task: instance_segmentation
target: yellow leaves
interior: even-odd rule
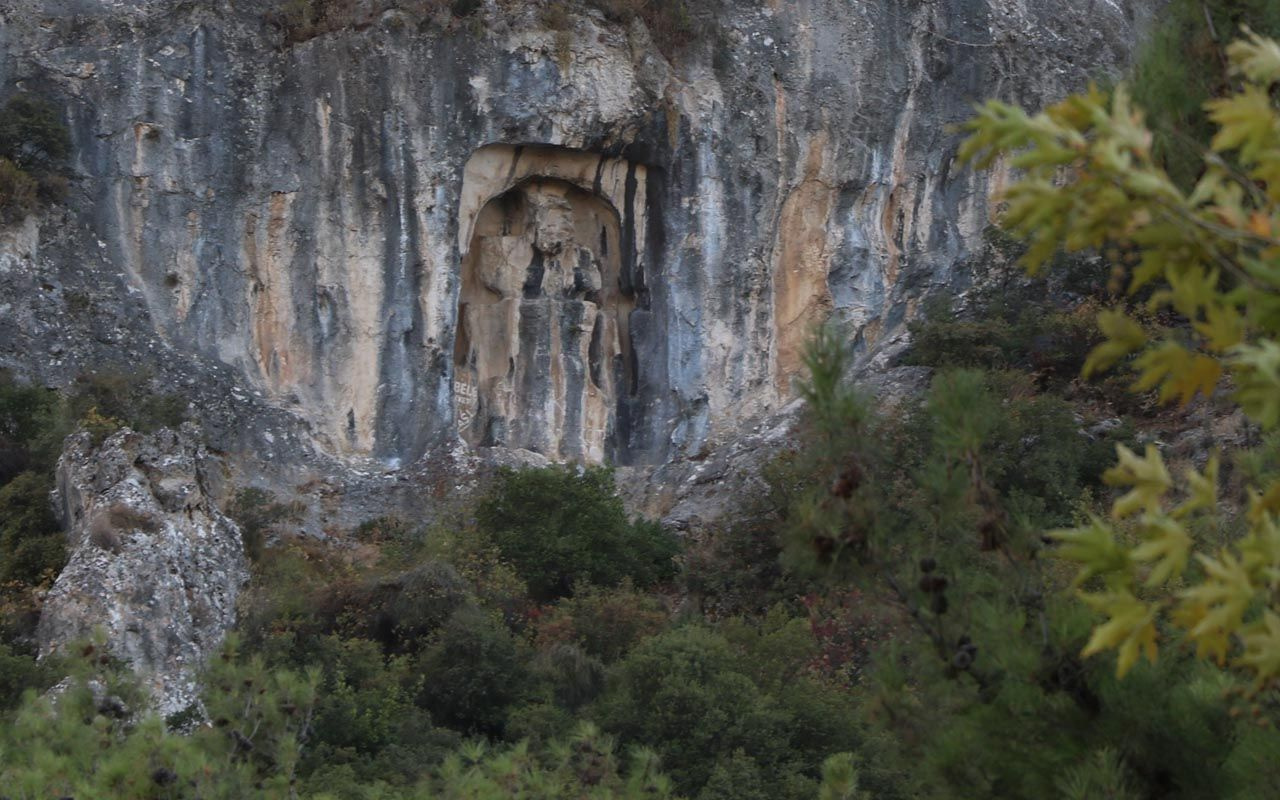
[[[1158,654],[1155,623],[1157,614],[1156,608],[1143,602],[1126,590],[1096,594],[1083,594],[1082,599],[1096,610],[1110,616],[1109,620],[1095,628],[1081,655],[1085,658],[1109,649],[1118,649],[1117,676],[1121,678],[1137,663],[1139,655],[1143,655],[1154,664]]]
[[[1106,522],[1092,516],[1090,525],[1078,528],[1049,531],[1048,535],[1061,543],[1056,553],[1058,557],[1083,565],[1072,585],[1079,586],[1093,576],[1115,573],[1127,573],[1131,564],[1127,550],[1118,543],[1111,528]]]
[[[1268,609],[1261,620],[1247,627],[1240,635],[1243,651],[1238,660],[1239,665],[1252,669],[1256,675],[1258,688],[1280,676],[1280,616]]]
[[[1265,429],[1275,428],[1280,422],[1280,343],[1270,339],[1261,339],[1255,343],[1238,345],[1233,351],[1231,363],[1237,386],[1236,399],[1247,415]]]
[[[1253,598],[1253,588],[1243,564],[1229,552],[1222,552],[1217,559],[1199,553],[1196,557],[1206,572],[1206,579],[1199,584],[1185,590],[1181,595],[1189,605],[1204,607],[1205,615],[1187,632],[1194,639],[1213,634],[1218,631],[1234,631],[1240,627],[1245,612]]]
[[[1088,377],[1096,372],[1107,369],[1128,355],[1142,348],[1147,340],[1146,335],[1141,326],[1122,311],[1105,310],[1098,313],[1098,326],[1106,338],[1090,352],[1082,370],[1083,376]]]
[[[1218,499],[1217,491],[1219,475],[1219,457],[1215,454],[1208,459],[1204,473],[1200,473],[1191,468],[1186,471],[1188,498],[1172,513],[1175,519],[1184,519],[1196,510],[1214,511],[1217,507]]]
[[[1211,120],[1220,128],[1210,144],[1216,152],[1237,150],[1242,163],[1255,164],[1273,147],[1280,142],[1280,136],[1277,132],[1269,94],[1267,88],[1251,83],[1235,94],[1216,100],[1209,101],[1205,105]]]
[[[1228,49],[1234,69],[1245,84],[1206,106],[1218,128],[1204,174],[1187,197],[1151,158],[1151,136],[1122,86],[1109,96],[1097,90],[1066,99],[1034,117],[1005,104],[988,103],[972,123],[961,156],[987,165],[999,157],[1022,171],[1006,192],[1006,229],[1030,243],[1022,265],[1033,271],[1053,262],[1056,252],[1116,247],[1130,257],[1115,265],[1117,278],[1126,277],[1130,296],[1147,287],[1166,333],[1158,334],[1121,310],[1104,311],[1097,320],[1104,339],[1089,355],[1083,369],[1085,378],[1130,360],[1137,391],[1158,390],[1160,401],[1188,403],[1199,394],[1211,397],[1229,368],[1238,406],[1264,431],[1280,429],[1280,115],[1273,86],[1280,84],[1280,44],[1251,34]],[[1166,618],[1185,630],[1200,656],[1253,671],[1260,683],[1280,679],[1280,481],[1249,487],[1250,505],[1245,515],[1218,514],[1218,459],[1174,482],[1157,449],[1149,445],[1142,456],[1118,447],[1118,464],[1104,475],[1106,482],[1123,490],[1107,519],[1092,518],[1082,527],[1052,532],[1057,555],[1080,566],[1074,586],[1097,580],[1104,588],[1084,599],[1108,617],[1093,631],[1085,655],[1115,649],[1121,676],[1143,655],[1155,659],[1158,624]],[[1226,519],[1247,523],[1248,531],[1215,556],[1195,553],[1195,532]]]
[[[1154,309],[1163,304],[1170,304],[1180,313],[1189,319],[1196,318],[1201,307],[1218,294],[1219,274],[1218,269],[1207,269],[1198,265],[1183,265],[1178,269],[1171,265],[1166,268],[1165,277],[1170,289],[1154,292],[1149,304]]]
[[[1273,590],[1280,587],[1280,529],[1277,525],[1275,516],[1270,513],[1251,514],[1251,526],[1249,532],[1237,545],[1243,566],[1253,584]]]
[[[1156,587],[1182,575],[1188,561],[1192,545],[1192,539],[1184,527],[1176,520],[1166,515],[1144,515],[1141,531],[1144,541],[1130,552],[1130,557],[1136,562],[1155,562],[1145,582],[1146,587]]]
[[[1196,645],[1196,657],[1202,659],[1211,658],[1220,665],[1224,665],[1231,645],[1230,637],[1224,629],[1216,629],[1205,633],[1194,640]],[[1172,615],[1173,621],[1185,630],[1196,628],[1204,619],[1209,610],[1205,605],[1193,603],[1185,603],[1175,609]]]
[[[1122,444],[1116,447],[1119,463],[1104,473],[1103,480],[1110,485],[1133,487],[1114,503],[1112,513],[1119,519],[1143,510],[1156,515],[1161,511],[1161,498],[1172,486],[1172,480],[1155,445],[1148,444],[1142,459]]]
[[[1237,41],[1228,46],[1227,51],[1233,69],[1255,83],[1266,85],[1280,81],[1280,45],[1276,41],[1264,38],[1246,28],[1246,40]]]
[[[1175,342],[1167,341],[1143,353],[1135,362],[1135,367],[1139,372],[1139,376],[1133,387],[1135,391],[1146,391],[1159,386],[1158,396],[1161,403],[1167,403],[1176,397],[1184,405],[1190,402],[1197,392],[1209,397],[1220,380],[1223,369],[1219,361],[1212,357],[1191,351]]]
[[[1204,319],[1193,323],[1194,328],[1205,340],[1210,349],[1219,353],[1225,353],[1241,343],[1244,337],[1244,319],[1233,306],[1225,303],[1210,303],[1205,306]]]

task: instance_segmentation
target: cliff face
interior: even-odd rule
[[[163,430],[147,437],[124,429],[95,448],[87,432],[70,436],[59,463],[55,505],[66,529],[70,560],[45,598],[38,631],[42,654],[91,638],[100,627],[112,654],[125,660],[138,672],[158,712],[167,716],[200,701],[196,679],[203,664],[218,648],[235,619],[235,599],[249,577],[238,526],[216,509],[214,494],[223,464],[197,442],[198,433],[189,425],[178,431]]]
[[[267,403],[300,415],[317,449],[341,457],[371,456],[394,466],[451,441],[524,447],[555,457],[651,464],[701,452],[748,420],[778,409],[789,399],[802,343],[812,325],[834,316],[869,354],[891,350],[916,299],[929,289],[965,285],[960,265],[988,223],[991,179],[956,166],[954,125],[983,97],[1000,96],[1032,104],[1064,93],[1125,60],[1141,24],[1145,0],[866,0],[808,0],[726,3],[710,33],[669,64],[638,23],[622,30],[595,12],[571,13],[563,31],[547,30],[534,4],[484,4],[466,20],[393,11],[371,15],[358,26],[290,45],[264,20],[270,4],[71,0],[0,0],[0,84],[54,96],[65,103],[74,143],[72,210],[58,226],[10,236],[4,270],[52,270],[136,309],[164,351],[226,366]],[[0,362],[56,382],[77,359],[31,357],[32,330],[71,323],[45,318],[27,321],[0,345]],[[227,434],[242,448],[270,448],[257,430]]]

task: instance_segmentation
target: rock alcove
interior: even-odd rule
[[[636,280],[642,248],[644,167],[590,153],[559,148],[494,146],[479,149],[467,163],[460,209],[461,273],[453,367],[453,402],[460,435],[472,445],[525,448],[555,459],[602,462],[615,451],[621,402],[636,391],[636,361],[629,321],[640,291]]]

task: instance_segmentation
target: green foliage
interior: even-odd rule
[[[284,502],[278,501],[274,492],[256,487],[246,487],[236,492],[225,512],[239,525],[246,555],[254,561],[262,556],[264,546],[271,535],[276,534],[284,523],[299,522],[305,509],[300,501]]]
[[[262,655],[273,669],[319,668],[319,681],[312,726],[299,767],[300,779],[316,792],[342,797],[365,797],[364,791],[384,791],[395,797],[417,782],[426,768],[437,763],[459,742],[459,733],[437,726],[424,704],[425,673],[418,654],[429,645],[437,628],[468,595],[452,568],[432,561],[388,574],[355,566],[330,548],[313,541],[283,537],[253,563],[254,577],[248,590],[241,595],[239,610],[246,647]]]
[[[1280,8],[1268,0],[1173,0],[1161,11],[1161,21],[1141,51],[1133,69],[1132,90],[1135,103],[1145,111],[1155,157],[1176,184],[1185,189],[1194,185],[1204,166],[1203,154],[1215,130],[1205,110],[1206,102],[1225,93],[1231,86],[1226,47],[1244,24],[1265,36],[1280,36]]]
[[[1267,779],[1224,766],[1244,757],[1239,744],[1250,730],[1224,709],[1216,675],[1190,658],[1170,658],[1121,686],[1109,671],[1078,660],[1091,621],[1087,612],[1059,594],[1068,577],[1043,565],[1040,530],[1050,520],[1071,518],[1100,466],[1097,444],[1080,434],[1069,403],[1038,391],[1026,372],[939,371],[921,405],[891,421],[871,412],[842,379],[846,357],[836,342],[819,340],[810,350],[812,414],[804,452],[811,478],[796,496],[784,522],[788,562],[894,604],[899,622],[860,685],[861,706],[885,736],[875,739],[875,752],[894,777],[890,786],[908,796],[1038,798],[1082,788],[1130,786],[1141,796],[1177,797],[1251,796]],[[1102,751],[1116,753],[1124,774],[1095,766]],[[865,757],[869,744],[850,751]]]
[[[39,208],[39,182],[8,159],[0,157],[0,223],[9,223],[19,221]]]
[[[840,753],[829,757],[822,765],[822,783],[819,789],[818,800],[864,800],[868,796],[858,788],[858,772],[852,756],[847,753]]]
[[[62,174],[71,146],[69,133],[57,110],[49,102],[27,95],[16,95],[9,100],[0,116],[0,222],[13,222],[36,210],[41,203],[56,202],[65,194],[66,181]]]
[[[57,396],[53,392],[16,382],[6,371],[0,369],[0,486],[6,483],[25,470],[45,470],[51,468],[53,459],[49,453],[41,447],[45,430],[54,424],[53,417],[57,407]]]
[[[335,698],[318,704],[319,670],[306,673],[267,669],[259,659],[244,656],[233,636],[207,671],[204,703],[209,721],[181,734],[167,729],[163,721],[142,711],[142,696],[133,680],[103,653],[101,641],[71,648],[78,654],[62,664],[72,672],[65,689],[54,698],[29,692],[0,729],[0,775],[7,796],[18,798],[79,797],[114,799],[198,797],[216,800],[273,800],[296,797],[425,800],[432,798],[578,797],[611,800],[673,797],[672,787],[651,751],[635,750],[625,760],[616,755],[614,740],[585,722],[570,736],[536,749],[525,743],[497,750],[477,741],[459,745],[454,738],[436,738],[432,752],[400,748],[397,739],[430,739],[398,714],[393,706],[404,701],[404,692],[383,682],[376,654],[343,644],[331,652],[349,680],[331,690]],[[346,690],[383,695],[383,703],[366,714],[348,714]],[[389,741],[377,761],[359,760],[357,743],[380,738]],[[7,654],[0,650],[0,686],[13,675]],[[47,685],[44,678],[22,677],[20,682],[33,687]],[[439,765],[428,776],[423,759]],[[334,744],[343,736],[354,744],[345,748]]]
[[[7,712],[18,704],[27,690],[43,692],[57,682],[62,676],[58,672],[57,659],[49,657],[39,663],[31,655],[17,651],[8,644],[0,643],[0,714]]]
[[[433,643],[422,655],[421,668],[430,678],[423,689],[424,706],[442,723],[469,734],[500,735],[504,728],[507,710],[526,690],[527,667],[521,660],[517,643],[506,629],[490,615],[473,607],[464,607],[453,614]]]
[[[1001,291],[998,295],[981,299],[978,313],[970,317],[958,316],[945,301],[929,304],[923,317],[910,324],[911,346],[905,363],[941,368],[971,367],[992,370],[1020,370],[1036,374],[1045,385],[1061,385],[1077,377],[1088,354],[1097,341],[1095,321],[1096,310],[1087,302],[1065,310],[1048,301],[1037,302],[1013,292]]]
[[[578,587],[573,596],[564,599],[541,614],[536,623],[536,636],[538,647],[545,650],[559,644],[571,644],[605,663],[613,663],[623,656],[638,642],[661,631],[666,626],[669,617],[659,600],[636,590],[628,578],[616,588],[605,588],[586,585]]]
[[[332,791],[329,775],[338,765],[356,784],[410,786],[422,775],[424,765],[438,764],[461,740],[456,732],[436,727],[429,713],[416,702],[426,677],[411,656],[386,657],[374,641],[329,635],[320,638],[309,650],[310,662],[321,669],[314,718],[300,768],[311,786]]]
[[[50,583],[66,561],[64,539],[54,518],[51,503],[53,453],[45,444],[47,430],[57,426],[55,394],[42,389],[17,383],[6,373],[0,370],[0,595],[8,595],[7,603],[14,603],[15,593]]]
[[[588,723],[582,725],[565,741],[551,743],[543,751],[535,751],[525,742],[506,750],[494,751],[481,744],[465,746],[447,760],[425,796],[449,800],[503,800],[510,797],[581,798],[585,800],[640,800],[673,798],[671,782],[662,774],[659,761],[652,752],[641,749],[632,751],[625,770],[621,768],[613,740]]]
[[[46,474],[24,471],[0,489],[0,585],[17,585],[37,586],[50,584],[66,560],[64,537],[52,513],[50,494],[52,482]]]
[[[1023,260],[1030,269],[1039,268],[1057,248],[1076,250],[1115,243],[1140,255],[1127,269],[1130,290],[1151,289],[1149,305],[1183,321],[1151,336],[1121,311],[1098,319],[1107,338],[1090,357],[1087,370],[1126,364],[1136,373],[1135,390],[1157,389],[1162,403],[1212,395],[1228,372],[1236,389],[1234,398],[1252,421],[1268,432],[1280,425],[1280,313],[1280,114],[1271,92],[1280,81],[1280,44],[1253,34],[1227,49],[1240,88],[1204,106],[1217,129],[1208,166],[1190,193],[1183,192],[1152,155],[1149,135],[1123,87],[1109,98],[1096,91],[1073,97],[1034,116],[993,101],[974,120],[962,155],[985,164],[1010,151],[1026,175],[1007,189],[1007,226],[1034,242]],[[1128,491],[1112,505],[1110,517],[1055,533],[1064,557],[1079,563],[1085,602],[1109,618],[1095,629],[1083,654],[1117,649],[1117,673],[1126,674],[1142,655],[1154,662],[1166,622],[1195,643],[1199,656],[1227,662],[1255,677],[1255,692],[1280,686],[1280,608],[1276,604],[1276,575],[1280,573],[1280,484],[1273,480],[1245,487],[1243,534],[1216,550],[1223,537],[1199,537],[1196,533],[1223,528],[1217,459],[1175,481],[1157,448],[1149,447],[1142,457],[1119,447],[1119,464],[1105,475],[1108,482]]]
[[[139,371],[102,371],[79,374],[65,394],[65,406],[61,413],[66,427],[73,427],[75,423],[95,416],[102,427],[97,433],[99,440],[120,427],[128,427],[138,432],[149,433],[163,427],[178,428],[186,418],[186,400],[178,394],[155,392],[149,374]]]
[[[653,522],[629,521],[614,488],[612,470],[602,467],[552,466],[539,469],[501,470],[493,486],[477,506],[476,517],[479,529],[493,540],[502,555],[528,583],[531,594],[539,600],[570,595],[578,582],[612,587],[629,576],[638,587],[650,586],[675,574],[676,540]]]
[[[760,792],[767,798],[812,797],[821,763],[830,753],[855,747],[857,738],[849,702],[837,692],[827,691],[796,672],[807,654],[778,652],[770,667],[763,666],[763,648],[737,649],[725,637],[702,626],[687,625],[643,641],[610,672],[608,692],[591,710],[604,729],[658,751],[677,789],[688,796],[731,797]],[[782,685],[756,682],[763,673],[786,675],[788,666],[795,678]]]
[[[133,711],[142,707],[139,689],[103,653],[101,641],[78,649],[80,656],[65,663],[73,670],[68,688],[55,698],[28,693],[17,711],[0,730],[0,778],[8,795],[15,797],[161,798],[195,796],[213,798],[283,798],[290,795],[296,764],[310,719],[314,679],[284,672],[264,673],[260,663],[238,657],[233,640],[210,668],[206,703],[212,724],[197,728],[189,737],[168,732],[161,719]]]

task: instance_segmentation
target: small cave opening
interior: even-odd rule
[[[547,158],[530,166],[529,174],[501,185],[484,200],[475,200],[469,235],[463,254],[454,355],[454,405],[459,434],[472,445],[524,448],[558,459],[601,462],[610,450],[620,399],[632,395],[635,359],[630,338],[630,315],[636,304],[631,276],[625,275],[623,223],[615,201],[595,181],[577,180],[564,165]],[[572,159],[594,159],[598,173],[604,157],[572,151]],[[520,147],[503,155],[521,161]]]

